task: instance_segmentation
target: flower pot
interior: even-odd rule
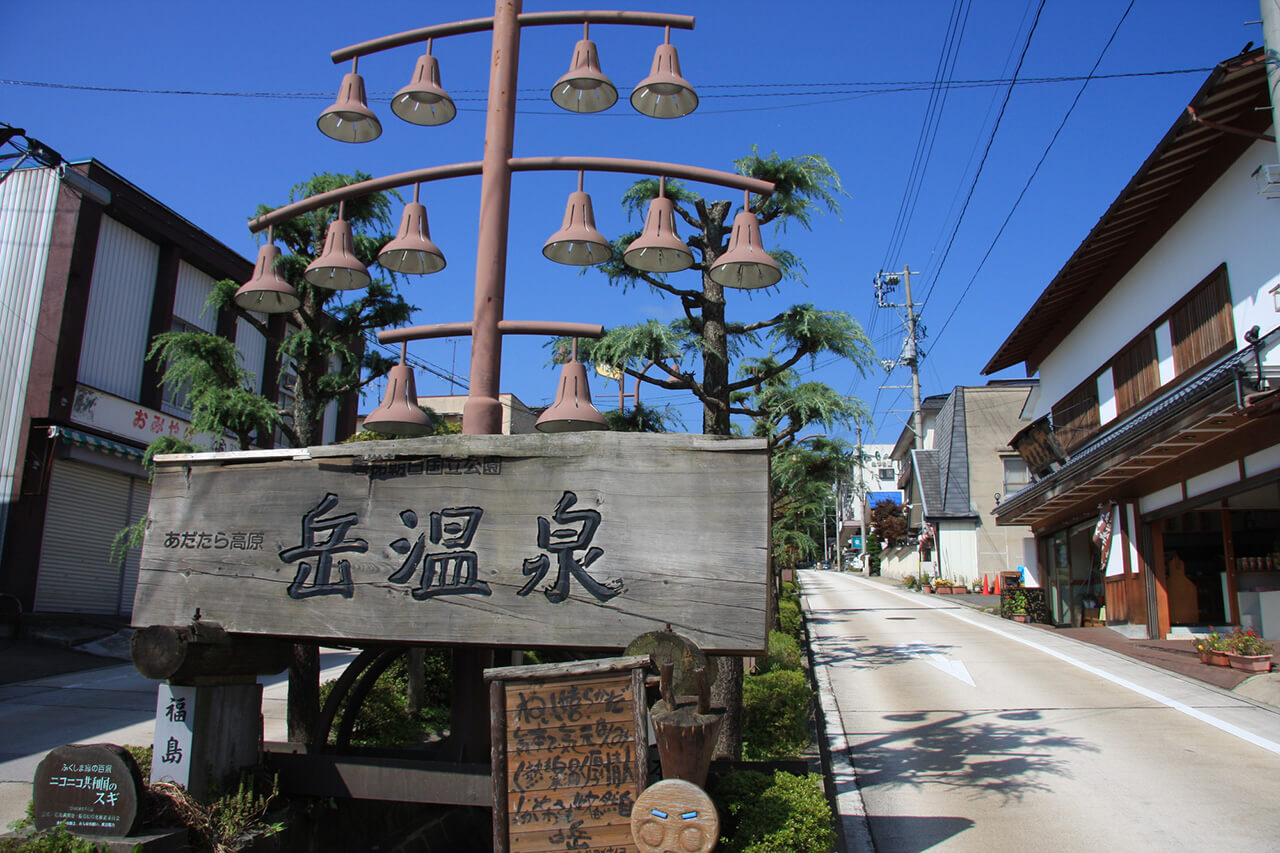
[[[920,587],[922,593],[928,594],[932,594],[934,591],[933,587],[929,584],[925,584]]]
[[[1262,655],[1252,656],[1227,653],[1226,656],[1232,668],[1242,671],[1256,673],[1265,673],[1270,671],[1272,655]]]
[[[1199,659],[1202,664],[1210,664],[1210,651],[1203,649],[1197,649]]]
[[[1021,623],[1027,623],[1027,614],[1023,613],[1015,613],[1010,615],[1013,621]]]
[[[1208,657],[1208,662],[1210,665],[1223,666],[1230,666],[1230,662],[1226,653],[1221,651],[1210,651],[1207,653]]]

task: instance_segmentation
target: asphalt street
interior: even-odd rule
[[[1280,714],[1232,694],[1054,634],[932,598],[902,592],[850,575],[809,570],[800,577],[833,761],[833,774],[849,850],[904,851],[993,851],[1200,850],[1275,851],[1280,845]]]
[[[24,816],[31,794],[31,784],[38,764],[49,750],[64,744],[91,743],[111,743],[125,746],[152,745],[157,696],[157,682],[141,676],[131,662],[113,666],[9,684],[0,685],[0,789],[0,830]],[[264,685],[263,705],[264,741],[287,741],[285,714],[287,682],[284,674],[259,679]],[[335,679],[356,653],[336,650],[321,651],[322,680]]]

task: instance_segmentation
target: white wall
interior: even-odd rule
[[[1276,147],[1258,140],[1056,348],[1039,367],[1041,390],[1033,417],[1045,415],[1051,406],[1100,368],[1103,363],[1225,261],[1235,310],[1234,321],[1238,346],[1244,346],[1243,334],[1255,324],[1265,333],[1280,325],[1268,287],[1280,280],[1280,201],[1260,197],[1252,173],[1258,166],[1276,161]],[[1280,364],[1280,349],[1272,349],[1269,363]]]
[[[943,579],[967,583],[980,574],[977,565],[977,526],[972,520],[956,520],[954,521],[940,521],[937,525],[937,543],[940,575]]]

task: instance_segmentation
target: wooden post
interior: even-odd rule
[[[1156,611],[1154,621],[1155,639],[1162,639],[1170,630],[1170,616],[1167,580],[1167,569],[1164,552],[1163,533],[1163,521],[1154,521],[1152,525],[1152,537],[1153,563],[1151,567],[1151,575],[1155,585]]]
[[[676,696],[672,690],[673,663],[660,662],[660,688],[663,698],[652,707],[650,712],[656,732],[664,779],[682,779],[699,786],[704,786],[725,714],[724,709],[711,709],[710,704],[710,683],[705,668],[694,670],[697,681],[697,696]]]
[[[1226,578],[1226,616],[1229,623],[1235,625],[1240,624],[1240,618],[1238,596],[1238,582],[1235,567],[1234,539],[1231,521],[1231,513],[1224,500],[1221,512],[1222,533]]]

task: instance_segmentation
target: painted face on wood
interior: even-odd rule
[[[631,825],[633,838],[641,853],[708,853],[714,849],[718,840],[719,824],[718,814],[709,796],[697,786],[687,781],[672,779],[657,782],[640,794],[632,810]]]

